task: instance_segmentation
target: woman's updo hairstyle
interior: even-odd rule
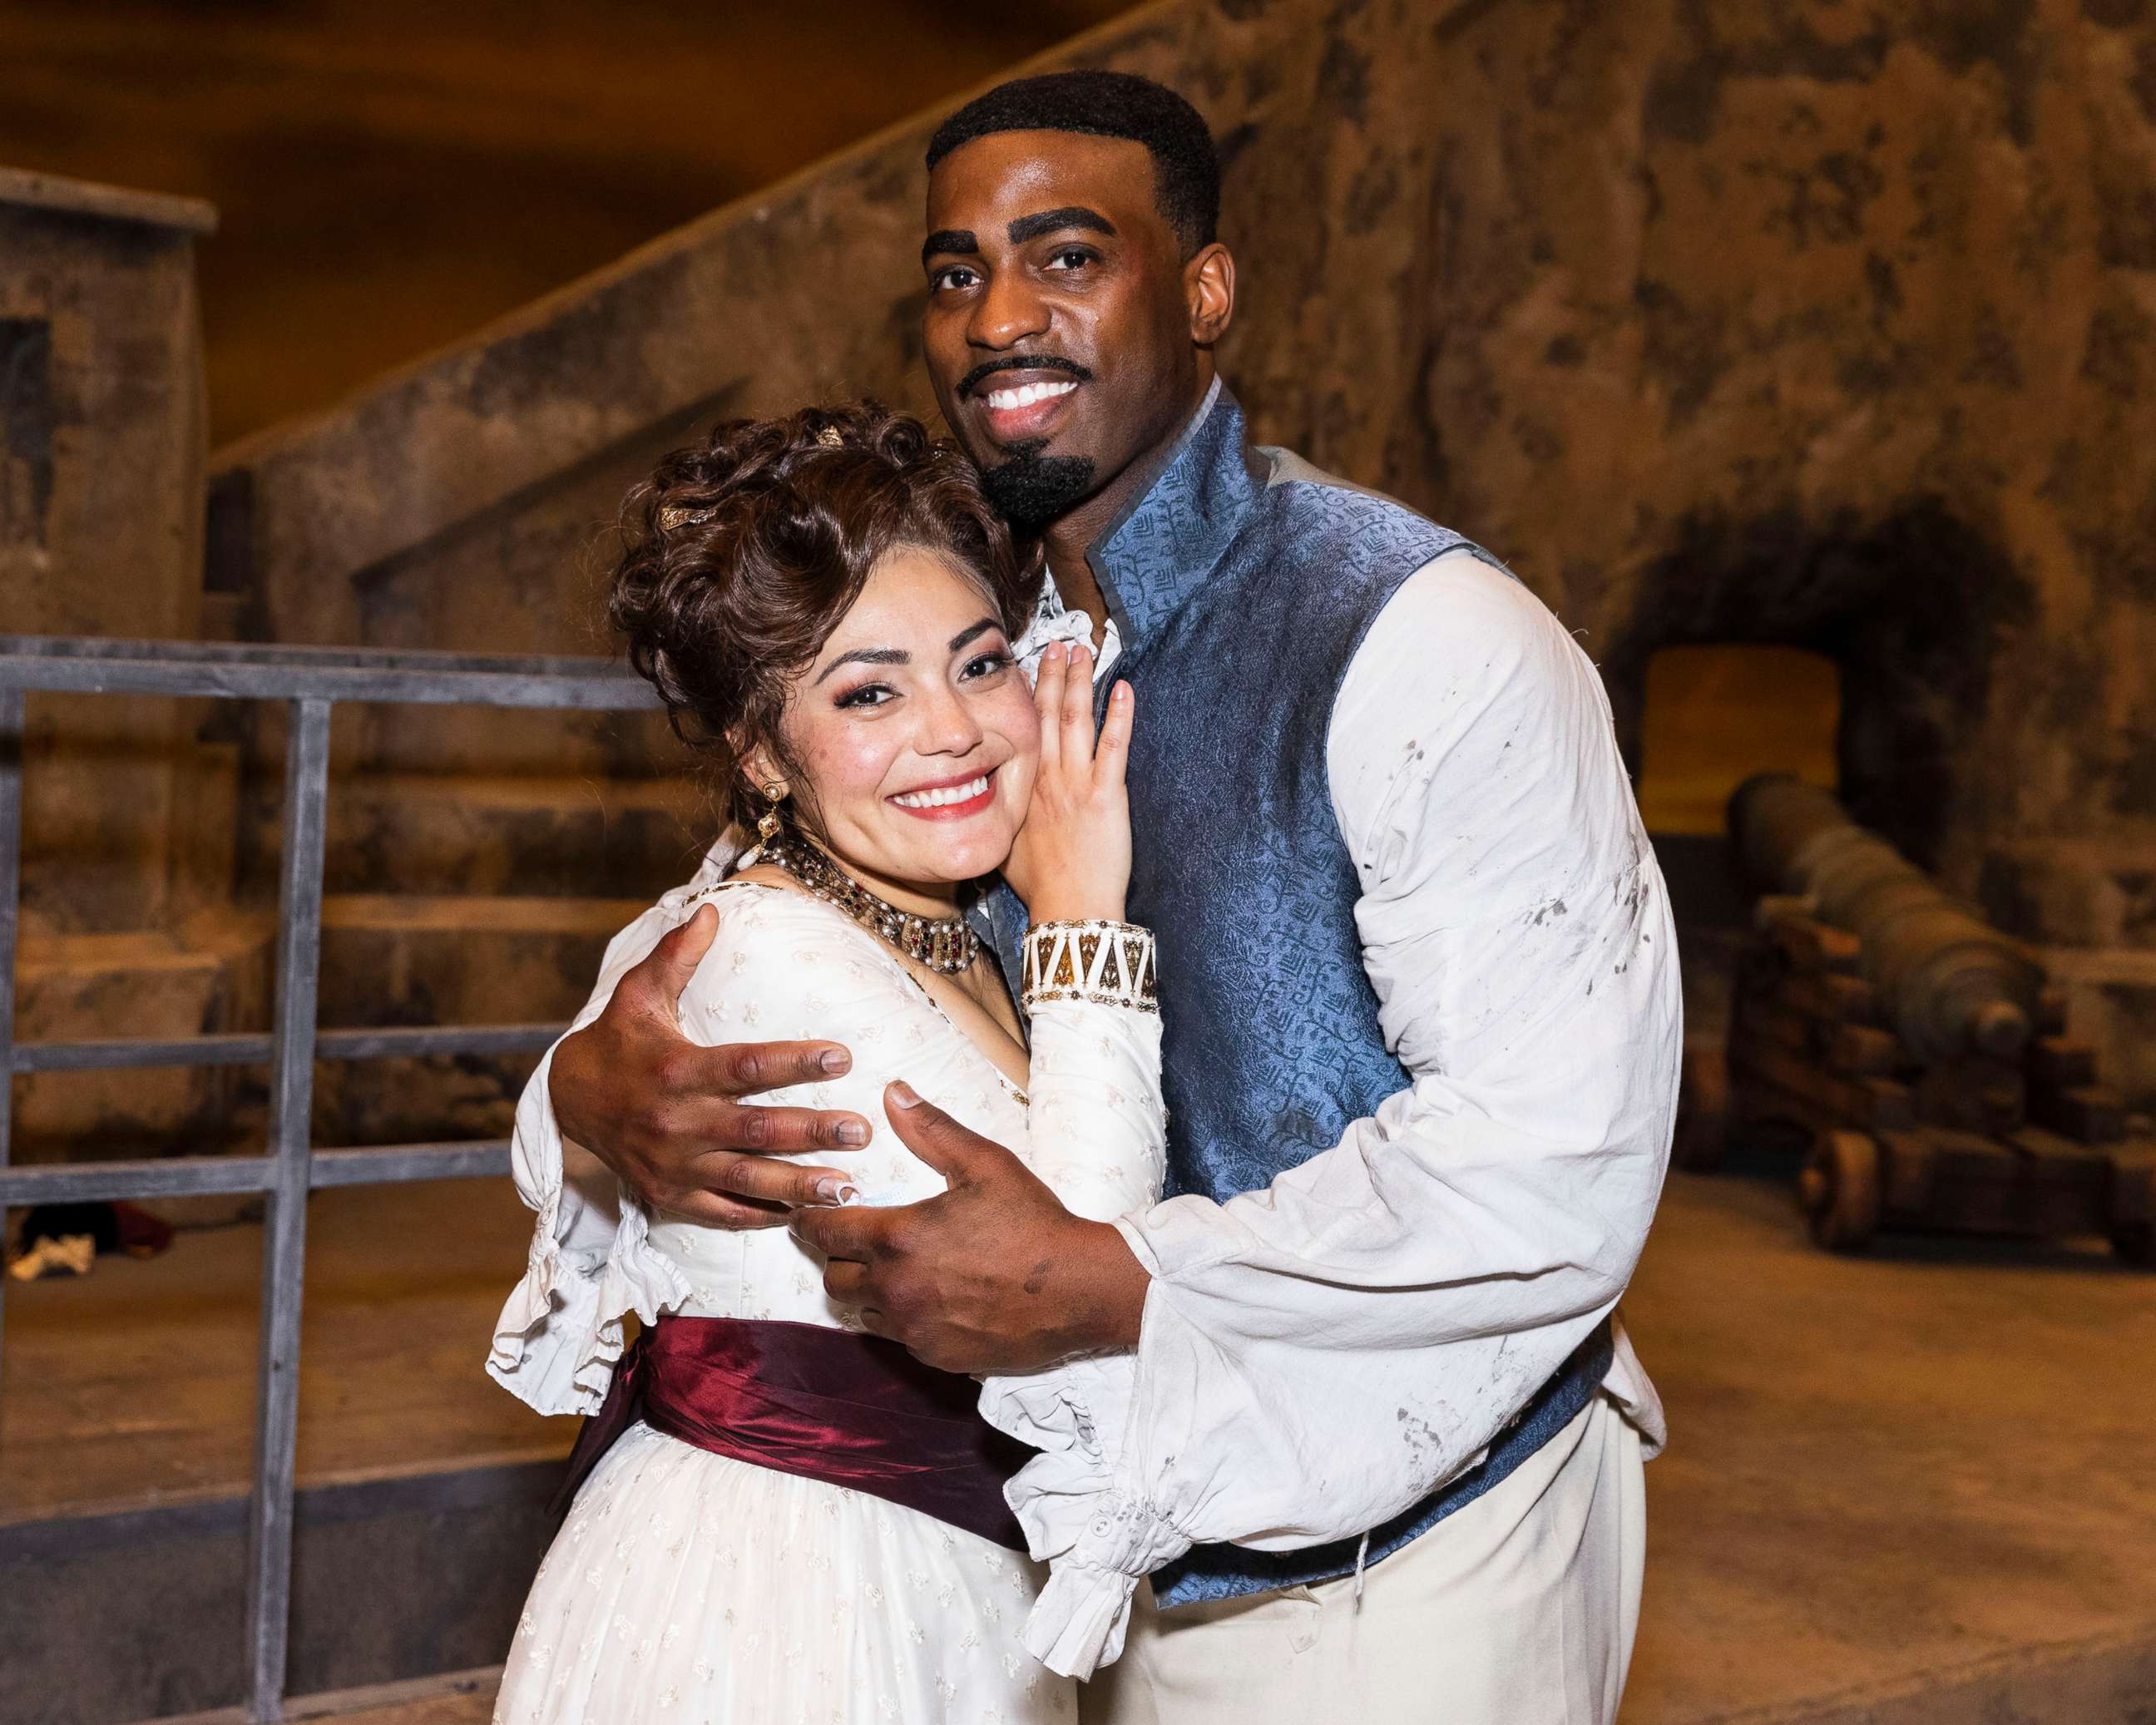
[[[758,742],[785,760],[778,725],[791,681],[813,661],[884,555],[903,546],[938,553],[973,578],[1014,638],[1029,614],[1038,584],[1021,573],[1006,526],[984,497],[975,471],[951,444],[933,439],[921,421],[868,401],[803,410],[783,419],[739,419],[718,425],[701,444],[668,454],[624,501],[621,520],[624,550],[611,584],[608,619],[627,637],[629,663],[660,691],[677,735],[713,754],[730,818],[752,828],[765,803],[744,776],[742,760]]]

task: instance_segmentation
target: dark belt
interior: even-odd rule
[[[1570,1424],[1597,1393],[1614,1360],[1614,1329],[1608,1318],[1600,1322],[1491,1445],[1485,1460],[1431,1497],[1368,1532],[1366,1549],[1358,1538],[1286,1551],[1260,1552],[1230,1545],[1199,1545],[1152,1577],[1156,1604],[1164,1609],[1337,1579],[1354,1573],[1359,1561],[1375,1564],[1499,1484]]]
[[[1002,1494],[1004,1484],[1034,1452],[988,1425],[978,1413],[978,1386],[972,1378],[924,1366],[896,1343],[850,1332],[796,1322],[668,1317],[639,1335],[619,1362],[602,1409],[584,1423],[555,1505],[557,1515],[619,1436],[639,1420],[661,1433],[718,1455],[863,1491],[930,1516],[1011,1549],[1024,1551],[1027,1543]]]

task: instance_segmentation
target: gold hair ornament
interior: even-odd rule
[[[686,526],[701,523],[715,518],[718,511],[715,507],[693,509],[682,506],[664,506],[655,513],[655,524],[661,531],[670,532]],[[819,429],[815,435],[819,445],[834,449],[845,447],[844,435],[836,426],[827,424]]]

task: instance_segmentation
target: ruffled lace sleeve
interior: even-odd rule
[[[941,1180],[908,1153],[884,1122],[880,1090],[891,1076],[891,1028],[927,1009],[921,991],[872,939],[828,906],[791,891],[732,878],[706,880],[665,899],[610,948],[598,992],[578,1023],[593,1017],[623,973],[708,900],[719,910],[712,942],[677,1002],[682,1034],[707,1046],[745,1040],[833,1039],[856,1050],[855,1067],[844,1078],[762,1092],[757,1100],[788,1106],[856,1111],[871,1123],[871,1142],[847,1162],[865,1202],[908,1202],[941,1188]],[[562,1137],[547,1092],[548,1055],[521,1099],[511,1159],[519,1193],[537,1214],[525,1271],[497,1321],[487,1369],[506,1388],[542,1413],[593,1413],[601,1405],[625,1343],[624,1321],[632,1311],[647,1326],[699,1297],[676,1260],[651,1239],[652,1218],[595,1158]],[[935,1091],[932,1073],[914,1070]]]
[[[598,1410],[624,1345],[623,1318],[633,1310],[648,1324],[685,1291],[679,1272],[647,1246],[647,1220],[598,1159],[562,1136],[547,1090],[554,1050],[548,1050],[520,1097],[511,1146],[512,1174],[521,1199],[537,1214],[524,1274],[509,1296],[495,1326],[486,1366],[490,1376],[543,1414],[587,1414]],[[572,1033],[598,1018],[624,974],[647,957],[660,938],[691,916],[732,859],[732,846],[721,843],[693,881],[669,893],[617,935],[608,947],[593,992],[571,1025]]]
[[[1158,1202],[1164,1176],[1166,1112],[1160,1088],[1160,1022],[1154,999],[1154,945],[1148,932],[1119,922],[1039,924],[1027,934],[1023,985],[1032,1032],[1027,1159],[1070,1210],[1091,1219],[1110,1222]],[[1006,1494],[1036,1559],[1050,1563],[1051,1574],[1025,1629],[1028,1650],[1059,1673],[1082,1676],[1119,1654],[1136,1579],[1179,1551],[1158,1518],[1116,1497],[1118,1466],[1132,1421],[1133,1356],[1106,1353],[1066,1362],[1049,1370],[987,1378],[979,1406],[990,1423],[1041,1451],[1010,1483]]]
[[[679,1271],[649,1247],[647,1216],[595,1158],[562,1137],[546,1093],[551,1050],[521,1098],[511,1155],[519,1194],[537,1214],[523,1276],[512,1291],[495,1325],[486,1368],[496,1380],[542,1414],[590,1414],[598,1409],[625,1344],[624,1319],[633,1310],[647,1326],[686,1296],[687,1286]]]

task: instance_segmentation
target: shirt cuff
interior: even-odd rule
[[[1235,1255],[1243,1245],[1240,1229],[1219,1205],[1200,1195],[1183,1194],[1121,1219],[1113,1224],[1152,1280],[1164,1284],[1201,1272]]]
[[[1027,1650],[1054,1672],[1083,1679],[1120,1655],[1137,1581],[1187,1551],[1189,1543],[1158,1507],[1118,1478],[1127,1466],[1142,1458],[1134,1445],[1134,1363],[1128,1354],[1086,1356],[1039,1373],[985,1379],[979,1407],[989,1424],[1040,1450],[1006,1486],[1006,1497],[1026,1534],[1031,1556],[1050,1565],[1050,1578],[1034,1604],[1023,1633]]]

